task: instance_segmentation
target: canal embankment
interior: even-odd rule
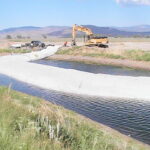
[[[129,76],[117,76],[109,74],[95,74],[76,70],[72,69],[67,70],[63,68],[61,68],[39,64],[32,63],[31,61],[41,59],[54,54],[58,50],[59,46],[55,46],[57,47],[52,47],[42,51],[29,53],[30,54],[18,55],[8,56],[4,56],[0,58],[0,73],[14,78],[24,82],[38,86],[42,88],[51,89],[58,91],[87,95],[96,96],[101,96],[113,98],[126,98],[141,99],[150,100],[149,90],[150,88],[150,78],[141,76],[137,77]]]
[[[52,66],[48,66],[40,64],[37,64],[32,61],[44,58],[55,53],[58,49],[58,47],[54,47],[43,51],[22,55],[5,56],[0,58],[0,71],[1,73],[16,79],[33,85],[45,89],[51,89],[64,92],[71,93],[76,93],[85,95],[89,95],[93,96],[93,95],[112,98],[121,98],[120,100],[131,98],[134,100],[138,99],[143,100],[149,101],[149,97],[148,90],[150,85],[149,77],[145,76],[141,76],[137,77],[133,76],[117,76],[109,74],[97,74],[89,73],[72,69],[67,70],[63,68],[60,68]]]
[[[77,56],[69,55],[56,54],[51,56],[45,59],[50,60],[54,60],[65,61],[76,62],[88,64],[103,65],[111,66],[124,67],[134,69],[141,70],[145,70],[150,71],[150,62],[148,61],[141,61],[125,59],[118,59],[102,57],[97,57],[99,58],[87,56],[81,56],[75,55]]]
[[[124,50],[120,49],[112,49],[111,47],[106,49],[104,48],[92,47],[78,46],[76,47],[63,47],[59,49],[56,54],[47,58],[47,59],[54,60],[59,60],[70,61],[81,62],[89,64],[104,65],[109,65],[122,67],[126,67],[135,69],[146,70],[150,71],[150,51],[146,51],[138,49],[134,50],[135,49],[128,49]]]

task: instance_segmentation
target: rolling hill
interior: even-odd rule
[[[37,38],[56,37],[71,37],[72,28],[68,26],[53,26],[43,27],[25,26],[27,27],[22,27],[10,28],[2,30],[0,30],[0,38],[6,38],[7,35],[9,35],[13,38],[16,38],[20,36],[26,38]],[[148,25],[143,26],[127,27],[102,27],[91,25],[83,25],[91,29],[95,34],[99,34],[103,36],[123,37],[142,36],[150,36],[150,26]],[[77,34],[80,35],[81,35],[81,33]]]
[[[120,27],[116,28],[116,29],[129,32],[150,32],[150,25],[141,25],[137,26],[125,27]]]

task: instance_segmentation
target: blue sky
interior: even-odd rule
[[[26,26],[41,26],[60,25],[69,26],[73,24],[91,24],[101,26],[128,26],[146,24],[150,24],[150,0],[0,0],[0,29],[11,27]]]

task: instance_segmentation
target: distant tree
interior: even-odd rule
[[[47,36],[46,35],[42,35],[43,38],[46,39],[47,39]]]
[[[17,35],[17,39],[22,39],[23,38],[22,35]]]
[[[150,38],[149,34],[147,37],[146,35],[146,38]]]
[[[12,36],[11,35],[7,35],[6,38],[7,39],[12,39]]]

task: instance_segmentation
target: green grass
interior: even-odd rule
[[[76,53],[76,52],[81,50],[81,46],[77,46],[73,47],[64,49],[60,49],[60,50],[56,52],[56,54],[60,54],[65,55],[63,54],[71,55],[75,53]]]
[[[41,99],[24,94],[16,92],[4,87],[0,87],[0,150],[147,150],[150,148],[147,146],[139,143],[122,135],[103,126],[93,122],[71,111],[66,110],[59,106],[54,105],[45,101]]]
[[[84,56],[97,57],[103,57],[107,58],[120,59],[125,59],[123,56],[119,55],[112,54],[102,53],[99,53],[95,54],[85,54]]]
[[[0,49],[0,53],[27,53],[31,52],[31,50],[25,49]]]

